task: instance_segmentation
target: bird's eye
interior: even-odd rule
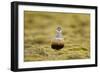
[[[60,31],[61,31],[61,27],[57,27],[57,30]]]

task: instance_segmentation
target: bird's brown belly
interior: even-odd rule
[[[62,49],[64,46],[64,44],[53,44],[52,43],[51,48],[58,50]]]
[[[64,41],[62,40],[53,40],[51,46],[52,49],[60,50],[61,49],[64,47]]]

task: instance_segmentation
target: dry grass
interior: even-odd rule
[[[41,12],[37,12],[25,11],[24,14],[25,17],[24,18],[25,25],[24,28],[24,44],[25,49],[24,54],[24,61],[36,61],[53,60],[62,60],[79,59],[85,59],[90,57],[90,15],[88,14],[83,14],[61,13],[57,13]],[[54,39],[55,35],[55,31],[58,24],[62,27],[63,34],[64,40],[64,48],[58,51],[52,49],[51,46],[51,40]]]

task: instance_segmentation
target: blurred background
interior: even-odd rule
[[[55,60],[64,60],[85,59],[90,58],[90,14],[71,13],[67,13],[51,12],[44,12],[28,11],[24,11],[24,50],[24,61],[28,62],[29,61],[38,61]],[[51,48],[51,40],[55,38],[56,30],[56,28],[59,26],[61,26],[62,30],[62,32],[64,40],[64,49],[63,47],[60,51],[59,49],[58,51]]]

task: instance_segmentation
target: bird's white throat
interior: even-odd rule
[[[62,31],[61,27],[57,27],[56,32],[56,39],[63,39],[62,35]]]

